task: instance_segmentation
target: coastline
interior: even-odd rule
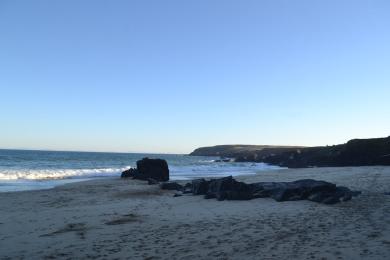
[[[204,200],[202,196],[185,196],[173,198],[174,192],[161,190],[156,186],[149,186],[144,181],[130,180],[110,177],[65,184],[51,189],[0,193],[0,203],[2,210],[0,217],[0,258],[57,258],[61,259],[78,258],[187,259],[191,258],[204,259],[210,258],[229,259],[286,259],[290,258],[315,259],[354,259],[358,258],[375,259],[385,259],[390,249],[390,224],[388,217],[390,210],[390,196],[383,193],[390,191],[390,167],[376,166],[359,167],[288,169],[263,171],[254,175],[246,175],[236,176],[237,180],[248,182],[269,181],[288,181],[309,178],[328,181],[362,191],[362,195],[347,202],[331,206],[305,201],[275,202],[271,199],[256,199],[249,201],[226,201]]]

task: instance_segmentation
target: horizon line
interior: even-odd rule
[[[153,152],[138,152],[130,151],[126,152],[108,151],[96,151],[76,150],[66,150],[58,149],[60,150],[54,149],[42,149],[36,148],[38,149],[30,148],[0,148],[0,150],[4,150],[23,151],[31,151],[50,152],[71,152],[90,153],[108,153],[127,154],[146,154],[165,155],[189,155],[186,153],[171,153]]]

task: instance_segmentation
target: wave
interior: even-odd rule
[[[170,166],[170,175],[172,180],[185,180],[206,177],[219,177],[231,175],[236,176],[246,174],[253,174],[260,171],[276,169],[280,169],[280,167],[272,166],[262,163],[237,163],[223,162],[217,163],[209,161],[201,164],[183,165],[174,165]],[[44,180],[73,179],[105,177],[116,177],[120,176],[121,172],[131,167],[129,166],[121,168],[108,168],[86,169],[15,169],[0,169],[0,180]]]
[[[30,170],[24,170],[26,169],[18,170],[14,169],[10,170],[0,170],[0,180],[42,180],[57,179],[80,178],[108,177],[114,177],[119,175],[123,171],[130,167],[126,167],[122,168],[112,168],[90,169],[52,169]]]
[[[268,165],[264,163],[253,163],[245,162],[241,163],[231,162],[213,162],[209,163],[200,165],[190,165],[175,167],[176,166],[170,167],[170,175],[173,180],[177,180],[184,179],[184,180],[197,178],[208,177],[212,177],[235,176],[247,174],[254,174],[260,171],[278,169],[281,167]]]

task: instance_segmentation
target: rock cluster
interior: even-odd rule
[[[149,185],[160,184],[160,189],[167,190],[173,190],[180,191],[174,196],[179,196],[184,194],[203,195],[205,199],[210,199],[214,198],[220,201],[225,200],[248,200],[258,198],[265,198],[269,197],[279,201],[309,200],[320,203],[331,204],[349,200],[361,192],[352,191],[346,187],[336,185],[328,182],[309,179],[298,180],[291,182],[261,182],[249,184],[235,180],[232,176],[208,180],[204,179],[197,179],[184,185],[174,182],[168,182],[169,178],[169,171],[167,161],[160,159],[153,159],[145,158],[137,162],[137,169],[132,168],[127,170],[122,173],[121,177],[126,178],[130,177],[136,179],[147,180]]]
[[[137,161],[137,168],[131,168],[123,172],[122,173],[121,177],[126,178],[130,177],[136,179],[144,180],[148,180],[152,184],[159,182],[164,182],[169,180],[169,170],[168,165],[166,161],[162,159],[154,159],[144,158],[141,160]]]
[[[360,194],[360,192],[356,192],[342,186],[336,186],[335,184],[323,181],[319,181],[310,179],[304,179],[291,182],[262,182],[251,184],[254,198],[270,197],[278,201],[308,200],[326,204],[334,204],[343,201],[348,201],[354,196]]]
[[[202,179],[198,179],[186,184],[185,186],[172,182],[160,184],[161,189],[176,190],[185,193],[191,193],[194,195],[204,195],[205,199],[215,198],[218,200],[248,200],[258,198],[264,198],[269,197],[274,199],[279,202],[282,201],[307,200],[327,204],[333,204],[344,201],[348,201],[354,196],[360,194],[360,192],[352,191],[345,187],[336,185],[328,182],[309,179],[305,179],[291,182],[263,182],[248,184],[240,182],[230,176],[222,178],[208,180]]]

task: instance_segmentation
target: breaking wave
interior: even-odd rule
[[[0,180],[40,180],[57,179],[80,178],[85,178],[108,177],[114,177],[119,175],[123,171],[130,167],[126,167],[122,168],[113,168],[91,169],[49,169],[31,170],[19,169],[21,170],[11,169],[6,169],[0,170]]]
[[[131,167],[129,166],[121,168],[110,168],[88,169],[35,169],[31,170],[27,169],[0,169],[0,180],[44,180],[67,179],[75,179],[80,178],[84,179],[102,177],[116,177],[120,176],[121,172]],[[213,163],[209,162],[204,164],[196,165],[170,166],[170,175],[173,180],[188,179],[207,177],[215,177],[231,175],[234,176],[245,174],[253,174],[259,171],[265,170],[269,170],[275,167],[261,163]]]

